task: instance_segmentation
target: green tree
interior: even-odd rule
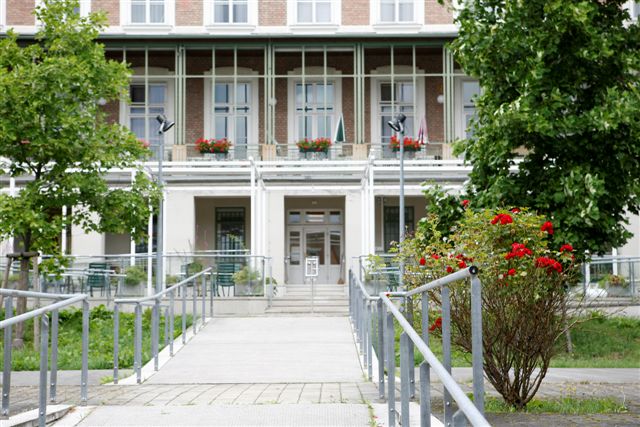
[[[144,238],[151,209],[158,204],[158,189],[136,165],[150,152],[131,132],[122,126],[108,123],[100,105],[126,97],[130,74],[126,64],[105,59],[104,45],[95,42],[106,21],[103,13],[80,17],[73,9],[78,6],[78,0],[44,0],[36,10],[36,16],[42,24],[33,42],[23,44],[11,30],[0,42],[0,159],[0,174],[22,179],[24,183],[14,198],[4,194],[0,195],[0,238],[14,237],[20,242],[23,250],[52,254],[59,253],[59,235],[73,223],[86,231],[131,232],[136,239]],[[106,175],[111,168],[132,168],[138,171],[130,188],[115,188],[108,185]],[[72,215],[62,217],[62,206],[72,207]],[[24,300],[17,305],[18,311],[25,311],[25,304]],[[26,272],[30,263],[23,261],[20,268]],[[20,288],[27,288],[25,274]]]
[[[472,208],[528,206],[550,217],[557,226],[556,243],[571,242],[580,252],[602,253],[625,243],[631,235],[625,228],[627,213],[638,214],[640,202],[640,31],[637,23],[630,23],[623,0],[469,0],[457,19],[460,26],[459,37],[451,44],[457,60],[466,73],[479,78],[483,93],[476,99],[477,117],[473,126],[474,136],[458,143],[456,149],[473,165],[468,190]],[[514,171],[515,149],[526,148],[524,158]]]

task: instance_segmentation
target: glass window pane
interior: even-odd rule
[[[130,129],[136,136],[137,137],[141,139],[145,139],[145,122],[144,118],[131,118],[130,121]]]
[[[229,95],[228,84],[223,84],[219,83],[215,85],[215,103],[228,103],[229,101]]]
[[[414,10],[414,6],[412,1],[406,1],[400,0],[399,7],[399,13],[398,22],[409,22],[414,21],[413,14]]]
[[[297,13],[297,21],[300,23],[308,23],[312,22],[312,4],[307,2],[298,2]]]
[[[329,214],[329,223],[332,224],[341,224],[342,222],[342,216],[340,211],[331,211]]]
[[[300,243],[300,231],[290,231],[289,238],[289,247],[290,265],[300,265],[301,258]]]
[[[330,265],[340,265],[341,261],[341,231],[330,231]]]
[[[165,19],[164,18],[164,4],[160,3],[160,4],[155,3],[157,4],[152,3],[150,6],[150,22],[153,23],[164,23]]]
[[[228,118],[224,116],[216,116],[215,119],[215,125],[214,138],[218,139],[228,137],[227,126]]]
[[[413,84],[409,83],[401,83],[396,87],[398,87],[397,92],[397,100],[401,102],[412,103],[413,101],[413,96],[414,92],[413,88]]]
[[[325,232],[307,232],[306,235],[306,256],[309,257],[315,256],[319,258],[319,264],[324,266],[325,262]]]
[[[295,94],[296,96],[296,107],[299,108],[301,107],[303,103],[302,96],[302,85],[300,84],[296,84]]]
[[[149,102],[152,104],[164,104],[165,100],[165,85],[149,85]]]
[[[146,19],[145,15],[146,15],[145,7],[144,3],[135,2],[131,4],[131,23],[145,23]]]
[[[162,107],[157,107],[153,108],[149,108],[148,111],[150,115],[153,115],[155,121],[155,117],[159,114],[164,114],[164,108]],[[156,123],[157,125],[157,122]]]
[[[233,8],[233,13],[234,23],[248,23],[248,6],[246,2],[241,3],[235,2]]]
[[[247,104],[249,101],[249,85],[245,83],[239,83],[241,84],[237,84],[236,91],[236,104]]]
[[[390,102],[392,97],[391,94],[391,85],[387,83],[383,83],[385,84],[381,84],[381,101],[386,102]]]
[[[130,94],[131,102],[136,103],[144,103],[145,101],[145,89],[144,85],[131,85],[130,88]]]
[[[223,2],[216,2],[214,6],[214,22],[219,23],[229,23],[229,10],[228,1]]]
[[[472,105],[474,104],[473,97],[480,93],[479,81],[465,81],[462,83],[463,93],[463,102],[465,106]]]
[[[239,116],[241,117],[236,117],[236,121],[235,140],[234,142],[236,146],[239,145],[246,145],[248,141],[247,134],[247,116]]]
[[[294,224],[300,223],[301,221],[301,212],[297,211],[293,211],[289,212],[289,223]]]
[[[383,0],[381,3],[380,12],[380,22],[395,22],[395,5],[393,1],[387,1]]]
[[[317,2],[316,5],[316,23],[327,23],[331,22],[331,2]]]
[[[304,137],[309,138],[313,138],[313,129],[312,125],[313,117],[311,116],[305,116],[304,124],[305,126],[304,133]]]
[[[311,212],[306,212],[305,217],[305,222],[310,223],[324,223],[325,221],[325,212],[322,211],[314,212],[309,211]]]

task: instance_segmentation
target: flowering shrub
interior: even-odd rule
[[[300,152],[322,152],[327,153],[332,143],[329,138],[320,138],[310,139],[306,138],[299,141],[296,144]]]
[[[230,141],[225,138],[217,139],[212,138],[210,139],[201,138],[196,141],[195,145],[197,150],[201,153],[228,153],[231,145],[232,145]]]
[[[546,372],[555,349],[554,344],[567,327],[567,313],[568,287],[576,283],[579,270],[570,243],[556,247],[552,242],[553,223],[524,209],[475,211],[467,209],[449,237],[444,239],[438,230],[437,220],[433,217],[422,220],[414,237],[405,240],[398,252],[405,262],[405,285],[412,288],[472,265],[477,265],[482,284],[484,363],[485,373],[489,381],[508,403],[517,408],[523,408],[535,394]],[[450,286],[451,294],[452,341],[467,351],[471,351],[470,288],[467,283],[459,282]],[[414,301],[415,326],[420,325],[419,301]],[[441,297],[440,291],[432,291],[429,299],[440,305]],[[432,324],[431,330],[438,335],[439,329]]]
[[[422,150],[422,146],[418,140],[410,137],[406,136],[403,140],[404,151],[409,151],[414,152]],[[395,135],[391,137],[390,143],[390,147],[393,152],[396,152],[400,150],[400,146],[398,138]]]

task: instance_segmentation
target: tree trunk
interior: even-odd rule
[[[24,291],[28,290],[29,259],[21,256],[20,261],[20,279],[18,289]],[[15,334],[12,346],[16,349],[22,349],[24,346],[24,340],[25,322],[16,323]],[[16,307],[16,316],[26,312],[27,301],[25,297],[18,297]]]

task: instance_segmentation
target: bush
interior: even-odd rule
[[[555,350],[554,345],[569,324],[567,315],[568,287],[577,281],[578,269],[571,245],[566,244],[559,248],[549,248],[550,237],[554,232],[552,223],[539,216],[516,208],[511,211],[466,211],[449,238],[443,238],[433,217],[422,222],[414,237],[405,241],[399,252],[405,263],[405,285],[412,288],[472,265],[479,266],[482,292],[484,367],[487,378],[509,405],[521,410],[532,399],[545,375]],[[459,282],[451,286],[452,341],[467,351],[471,351],[470,288],[466,283]],[[440,291],[430,292],[430,298],[439,305],[441,301]],[[438,331],[437,321],[432,329]],[[419,326],[419,316],[415,317]]]
[[[125,284],[129,286],[136,286],[147,279],[147,274],[145,270],[140,267],[136,266],[131,266],[126,270],[125,277]]]

